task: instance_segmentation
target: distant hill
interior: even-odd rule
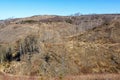
[[[86,74],[103,73],[114,73],[119,74],[120,72],[120,14],[101,14],[99,15],[91,15],[69,16],[59,16],[53,15],[35,16],[24,18],[13,19],[0,21],[0,68],[1,72],[3,72],[16,75],[24,75],[45,76],[55,76],[76,75]]]

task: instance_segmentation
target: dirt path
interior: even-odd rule
[[[88,75],[73,76],[68,76],[63,79],[64,80],[120,80],[120,74],[90,74]]]
[[[120,80],[120,74],[93,74],[85,75],[71,76],[62,77],[56,78],[52,78],[48,77],[50,78],[46,77],[48,78],[43,77],[31,76],[23,76],[11,75],[3,73],[0,72],[0,80]]]

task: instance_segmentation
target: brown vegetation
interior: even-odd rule
[[[73,75],[76,75],[72,77],[65,77],[65,79],[71,80],[78,78],[78,80],[83,78],[87,80],[100,80],[104,80],[110,77],[110,80],[114,80],[112,76],[110,75],[115,74],[116,80],[117,80],[118,77],[117,77],[120,73],[120,19],[120,15],[85,15],[87,16],[82,15],[82,16],[48,16],[34,16],[29,18],[25,18],[10,20],[8,21],[10,22],[3,26],[3,22],[0,26],[0,61],[1,59],[0,69],[2,72],[20,76],[24,75],[31,76],[44,76],[57,77],[61,78],[65,76]],[[94,74],[100,74],[100,77],[97,75],[94,76]],[[104,78],[103,74],[108,74]],[[86,74],[91,74],[89,79],[89,75],[87,75]],[[84,74],[88,77],[83,76],[83,74]],[[80,76],[76,76],[77,75],[82,75]],[[6,74],[3,76],[7,76]]]

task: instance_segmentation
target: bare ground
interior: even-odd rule
[[[39,76],[27,76],[13,75],[2,73],[0,73],[0,80],[120,80],[120,74],[93,74],[81,75],[77,75],[73,76],[75,75],[67,76],[64,77],[62,76],[54,78],[50,77],[45,77],[41,76],[43,77]]]

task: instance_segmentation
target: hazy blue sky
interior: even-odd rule
[[[42,15],[46,14],[53,15],[51,14],[60,15],[69,15],[74,13],[79,12],[83,14],[87,14],[91,13],[90,14],[94,13],[98,14],[105,13],[120,13],[120,0],[0,0],[0,19],[3,19],[13,17],[25,17],[35,15]]]

